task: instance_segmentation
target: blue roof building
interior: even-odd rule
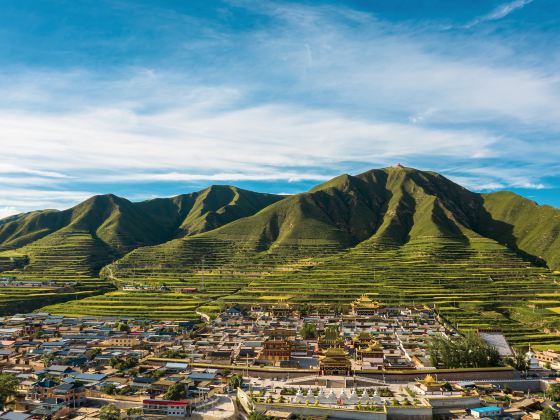
[[[483,407],[473,408],[470,410],[473,417],[482,418],[491,418],[500,416],[502,413],[502,408],[497,406],[487,406]]]

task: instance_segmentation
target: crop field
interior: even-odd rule
[[[71,282],[77,282],[69,291],[54,290],[50,288],[29,288],[7,287],[0,288],[0,314],[29,311],[51,304],[84,298],[111,290],[114,286],[96,275],[96,271],[91,269],[92,261],[96,267],[104,265],[108,261],[101,259],[95,261],[100,245],[89,234],[80,232],[70,232],[64,235],[64,245],[53,246],[48,238],[36,242],[15,252],[11,251],[0,252],[0,276],[10,277],[14,276],[19,281],[50,281],[61,285]]]
[[[73,301],[44,307],[43,311],[70,316],[122,316],[151,319],[170,320],[188,320],[199,319],[195,309],[207,300],[200,300],[197,296],[174,293],[136,291],[132,292],[117,291],[91,297],[77,301]]]
[[[60,314],[107,315],[123,315],[164,319],[193,319],[196,310],[210,313],[232,304],[274,304],[278,302],[348,305],[363,292],[386,304],[424,304],[436,307],[447,320],[463,331],[479,328],[502,328],[513,345],[540,344],[560,345],[560,337],[542,332],[545,327],[560,325],[560,314],[553,309],[559,307],[560,297],[555,279],[548,269],[533,266],[506,248],[489,239],[472,237],[467,241],[450,238],[418,238],[401,247],[371,240],[345,251],[326,243],[297,243],[261,252],[253,243],[233,244],[226,241],[197,237],[159,246],[156,261],[150,247],[139,248],[103,271],[106,276],[109,271],[119,284],[148,284],[168,287],[171,292],[113,292],[83,300],[51,306],[44,309]],[[195,287],[202,291],[192,296],[173,292],[180,287]]]

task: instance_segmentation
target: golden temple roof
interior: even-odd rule
[[[365,295],[362,295],[352,303],[352,306],[375,309],[383,307],[379,302],[375,301],[372,300],[369,296],[364,294]]]
[[[326,350],[324,355],[320,356],[320,365],[334,365],[341,366],[339,365],[349,366],[352,364],[345,350],[341,348],[335,348],[333,347]]]
[[[383,350],[383,348],[377,341],[372,339],[364,350],[365,351],[376,351]]]
[[[416,381],[425,385],[436,386],[444,384],[442,383],[444,382],[439,382],[435,380],[435,379],[432,375],[428,374],[427,374],[425,378],[422,380],[418,380]]]

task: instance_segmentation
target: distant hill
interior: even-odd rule
[[[346,249],[368,240],[402,245],[418,237],[448,237],[460,240],[481,236],[495,240],[534,262],[545,264],[554,270],[560,269],[560,210],[547,206],[542,206],[510,192],[479,194],[469,191],[436,173],[400,167],[372,170],[356,176],[341,175],[304,193],[287,197],[253,192],[229,186],[212,186],[201,191],[169,198],[160,198],[136,203],[110,194],[93,197],[70,209],[62,211],[52,210],[36,211],[0,219],[0,250],[16,250],[33,255],[35,249],[54,247],[76,235],[87,236],[87,245],[98,257],[92,267],[93,271],[139,247],[163,244],[164,248],[174,245],[167,242],[208,232],[205,237],[241,243],[257,252],[320,242],[325,248]]]
[[[346,305],[364,292],[383,302],[433,305],[461,329],[488,327],[504,329],[512,343],[560,344],[560,336],[543,332],[545,328],[560,331],[560,295],[553,270],[560,270],[560,210],[543,206],[509,192],[482,194],[472,192],[436,173],[398,166],[371,170],[358,175],[341,175],[302,194],[283,196],[256,193],[232,187],[216,186],[191,194],[136,203],[111,195],[93,197],[69,210],[31,212],[0,221],[0,271],[23,278],[66,280],[77,280],[83,284],[140,284],[163,290],[137,294],[120,291],[43,308],[56,313],[78,315],[126,315],[167,319],[196,319],[195,311],[212,312],[232,303],[265,304],[286,301],[296,304]],[[198,293],[188,296],[175,292],[183,287],[199,288]]]
[[[49,210],[39,211],[13,216],[0,222],[0,251],[13,250],[17,253],[29,256],[31,271],[52,273],[57,267],[72,272],[75,267],[83,274],[95,275],[102,266],[138,247],[166,242],[174,238],[186,236],[207,231],[240,218],[252,215],[261,209],[283,198],[277,195],[257,193],[228,186],[212,186],[202,191],[169,198],[161,198],[135,203],[111,194],[95,196],[65,211]],[[72,259],[70,267],[68,258],[58,258],[65,254]]]
[[[399,167],[372,170],[356,176],[342,175],[307,192],[288,197],[272,204],[250,217],[233,221],[196,238],[199,243],[202,238],[236,242],[255,252],[273,251],[281,248],[298,247],[300,252],[313,243],[322,244],[322,248],[345,249],[364,241],[388,243],[401,246],[417,238],[450,238],[456,241],[468,242],[469,238],[486,237],[508,247],[533,262],[548,264],[551,269],[560,269],[560,210],[545,206],[539,206],[531,201],[507,192],[483,195],[472,192],[436,173]],[[175,245],[167,243],[158,248],[153,248],[153,252]]]

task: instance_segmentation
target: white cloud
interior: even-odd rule
[[[472,27],[483,22],[489,21],[493,21],[505,18],[506,17],[517,10],[521,9],[527,5],[533,2],[533,0],[515,0],[510,2],[502,4],[498,6],[488,14],[478,17],[465,26],[468,27]]]
[[[6,214],[10,212],[13,214],[34,209],[59,209],[69,207],[88,198],[94,194],[90,192],[62,190],[53,191],[28,188],[0,188],[0,208],[5,209]]]
[[[7,206],[5,207],[0,207],[0,219],[2,219],[12,215],[18,214],[19,212],[15,207]]]
[[[343,8],[298,6],[258,2],[241,2],[259,13],[266,13],[274,20],[268,29],[238,34],[226,34],[200,46],[229,64],[220,69],[208,67],[208,80],[194,77],[187,71],[163,71],[157,68],[122,69],[110,75],[81,70],[0,74],[0,113],[1,181],[7,194],[0,195],[0,206],[22,209],[68,206],[90,194],[69,191],[86,184],[96,191],[95,183],[115,182],[266,181],[322,180],[342,172],[352,172],[352,166],[385,166],[401,161],[430,163],[423,167],[460,164],[461,169],[450,173],[478,190],[513,186],[539,189],[546,186],[539,178],[546,163],[560,161],[560,148],[528,138],[543,132],[554,139],[560,132],[560,79],[553,67],[523,65],[504,40],[446,38],[446,34],[431,35],[413,27],[383,22],[368,15]],[[479,20],[498,20],[531,2],[518,0],[503,5]],[[496,175],[503,167],[497,163],[513,159],[532,163],[533,176],[516,167],[505,175]],[[473,161],[494,159],[493,173],[475,170]],[[222,57],[224,46],[236,45],[235,56]]]
[[[478,191],[490,191],[511,188],[531,189],[538,190],[552,187],[539,181],[539,177],[554,174],[555,170],[551,172],[536,170],[534,166],[522,167],[489,166],[481,167],[466,166],[467,167],[448,168],[444,169],[445,173],[449,174],[449,178],[455,182],[465,187]]]
[[[152,173],[146,172],[140,173],[120,174],[95,176],[88,182],[124,182],[169,181],[173,182],[194,181],[222,182],[241,181],[276,181],[281,180],[291,182],[295,182],[304,180],[321,181],[332,179],[331,175],[301,172],[290,172],[276,171],[265,173],[223,173],[201,174],[172,172],[160,173]]]
[[[101,108],[82,113],[71,113],[59,115],[0,112],[0,144],[8,146],[15,138],[19,147],[4,147],[4,157],[36,171],[59,172],[74,176],[76,172],[85,173],[90,170],[102,176],[105,171],[165,170],[175,175],[152,175],[152,178],[181,177],[185,179],[248,179],[263,178],[276,179],[305,178],[304,166],[322,166],[330,162],[363,160],[381,162],[405,155],[421,154],[428,156],[464,156],[495,155],[492,146],[500,138],[482,131],[438,129],[405,124],[349,118],[332,111],[310,110],[294,106],[262,105],[249,108],[230,111],[206,113],[194,113],[187,107],[146,115],[123,109]],[[268,169],[291,166],[303,168],[292,172]]]

